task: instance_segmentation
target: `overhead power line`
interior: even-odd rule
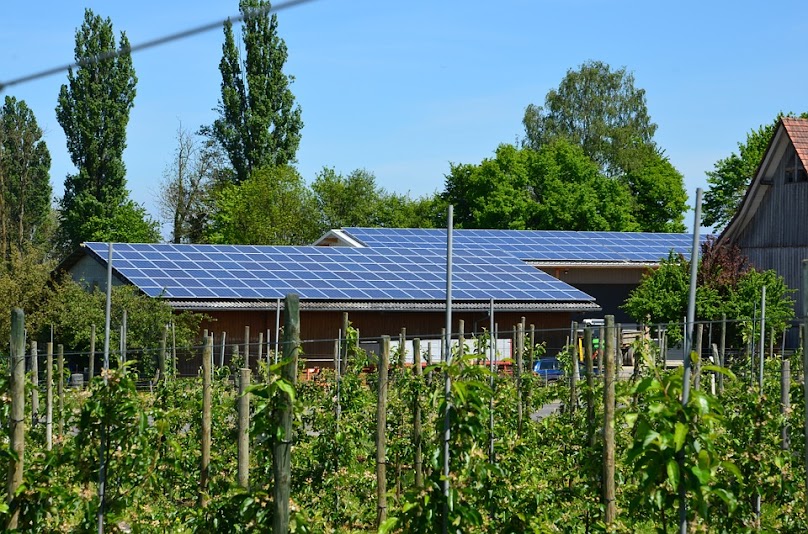
[[[0,83],[0,93],[9,87],[25,83],[64,72],[71,68],[91,66],[105,60],[159,46],[199,34],[221,28],[226,21],[239,22],[263,16],[270,12],[278,12],[316,0],[288,0],[273,6],[268,5],[261,8],[250,9],[241,14],[161,37],[135,45],[100,54],[75,62],[26,75]]]

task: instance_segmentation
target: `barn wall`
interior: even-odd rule
[[[350,324],[359,330],[361,341],[377,340],[382,335],[398,336],[402,328],[406,328],[407,338],[418,337],[436,339],[440,337],[441,329],[445,327],[445,314],[441,312],[378,312],[357,311],[349,313]],[[250,326],[251,343],[257,343],[259,332],[263,332],[265,343],[268,329],[274,343],[275,329],[275,310],[261,311],[225,311],[207,312],[212,320],[204,322],[200,327],[214,332],[214,344],[215,360],[219,360],[222,331],[226,333],[226,360],[228,362],[232,344],[242,344],[244,340],[244,326]],[[333,358],[334,342],[342,326],[342,312],[320,311],[301,311],[301,338],[305,355],[310,366],[330,366]],[[494,314],[502,338],[509,338],[514,325],[518,323],[524,314],[527,325],[533,324],[539,332],[538,341],[546,341],[549,351],[557,351],[564,345],[571,320],[579,320],[581,315],[567,312],[547,313],[523,313],[503,312]],[[475,312],[453,312],[453,319],[455,331],[459,320],[465,321],[465,332],[469,334],[489,329],[488,311]],[[251,350],[251,360],[258,352],[254,346]],[[197,363],[188,361],[188,368],[192,370]],[[283,311],[279,322],[283,326]]]
[[[755,267],[762,270],[773,269],[783,276],[788,286],[797,291],[800,287],[801,260],[808,258],[808,218],[805,213],[808,206],[808,182],[784,183],[781,163],[773,181],[772,187],[768,190],[755,214],[736,242]],[[804,315],[800,301],[799,293],[794,293],[796,303],[795,310],[798,316]]]
[[[75,282],[81,283],[90,289],[97,288],[101,291],[106,291],[106,285],[107,275],[106,266],[101,265],[99,262],[87,255],[83,255],[69,270],[70,275]],[[113,273],[113,286],[120,286],[124,283]]]

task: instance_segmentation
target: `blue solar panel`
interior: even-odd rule
[[[587,232],[536,230],[468,230],[453,230],[453,246],[455,251],[485,249],[495,253],[511,255],[524,261],[571,261],[636,262],[651,263],[667,257],[671,250],[689,259],[692,246],[693,234],[625,232]],[[341,231],[369,247],[446,249],[446,229],[406,229],[349,227]]]
[[[439,301],[445,298],[445,253],[436,246],[429,249],[401,248],[300,247],[246,246],[120,244],[113,247],[113,266],[118,273],[150,296],[161,296],[172,299],[277,299],[290,292],[297,292],[302,299],[321,300]],[[509,255],[480,249],[470,250],[459,249],[453,256],[453,299],[459,301],[486,301],[493,298],[497,301],[593,302],[592,297]],[[87,243],[86,247],[102,264],[107,260],[107,245],[103,243]]]

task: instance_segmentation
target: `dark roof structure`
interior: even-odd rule
[[[113,245],[112,267],[118,278],[135,286],[148,296],[165,298],[179,309],[255,309],[274,308],[277,300],[292,292],[299,294],[302,308],[323,310],[340,309],[434,311],[442,306],[446,290],[446,252],[438,247],[416,248],[383,248],[260,246],[170,244],[134,244],[118,243]],[[498,310],[573,311],[598,310],[591,296],[526,264],[513,256],[482,250],[459,249],[453,254],[452,301],[459,309],[486,309],[493,298]],[[61,267],[67,269],[85,254],[106,268],[108,243],[89,242],[82,247],[83,251],[67,260]]]
[[[453,231],[453,246],[455,250],[472,251],[488,251],[495,254],[509,255],[532,265],[553,264],[656,265],[672,251],[689,258],[692,246],[693,234],[668,233],[580,231],[463,229]],[[350,227],[328,232],[316,243],[323,244],[331,243],[357,247],[422,248],[441,250],[446,248],[446,230],[439,229],[389,228],[372,228]]]

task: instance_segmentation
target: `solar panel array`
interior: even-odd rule
[[[376,248],[255,246],[169,244],[120,244],[113,245],[113,268],[149,296],[173,299],[201,299],[254,300],[282,298],[292,291],[307,300],[432,301],[445,299],[445,253],[435,248],[415,250]],[[460,301],[510,301],[593,302],[592,297],[512,257],[485,251],[459,252],[453,256],[453,299]],[[108,244],[91,242],[85,245],[103,264],[108,257]]]
[[[667,258],[671,250],[689,259],[692,246],[693,234],[626,232],[590,232],[535,230],[486,230],[469,229],[453,231],[453,245],[455,250],[489,250],[511,255],[524,261],[547,261],[656,262],[663,258]],[[417,247],[421,248],[446,249],[446,229],[420,229],[366,228],[352,227],[343,229],[348,235],[370,247],[410,248]]]

